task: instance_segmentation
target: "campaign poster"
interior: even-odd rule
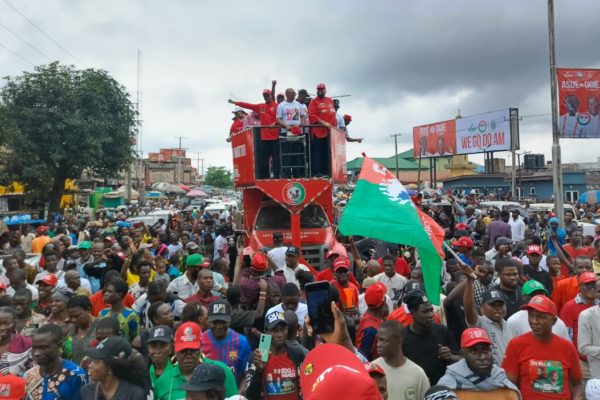
[[[413,128],[413,140],[414,158],[422,157],[423,158],[449,156],[456,154],[456,128],[455,119],[441,122],[419,126]]]
[[[600,69],[574,69],[558,68],[557,74],[559,105],[559,120],[558,127],[560,138],[600,138]]]
[[[511,122],[509,109],[497,111],[456,119],[456,146],[457,150],[456,154],[466,154],[501,151],[507,151],[511,150]]]

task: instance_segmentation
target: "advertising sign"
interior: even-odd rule
[[[254,176],[255,167],[254,169],[255,159],[254,161],[253,131],[250,128],[232,135],[231,142],[233,157],[233,180],[236,187],[247,186],[253,185],[255,181]]]
[[[331,171],[331,176],[336,184],[343,184],[347,182],[346,165],[346,139],[344,133],[334,128],[331,128],[330,135],[330,149]]]
[[[413,132],[414,158],[436,157],[499,151],[507,151],[518,148],[518,109],[505,109],[497,111],[414,127]]]
[[[600,70],[596,69],[568,69],[558,68],[557,73],[559,104],[559,124],[558,126],[560,137],[565,138],[600,138]]]

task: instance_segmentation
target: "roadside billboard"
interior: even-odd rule
[[[576,69],[558,68],[557,73],[559,104],[559,122],[558,126],[559,132],[561,138],[600,138],[600,69]]]
[[[435,157],[501,151],[508,151],[519,148],[518,129],[518,110],[513,108],[497,111],[414,127],[413,134],[414,157]]]

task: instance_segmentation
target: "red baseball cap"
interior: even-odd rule
[[[41,233],[39,234],[47,232],[48,228],[47,226],[40,226],[36,228],[36,232]]]
[[[451,243],[454,246],[458,247],[462,247],[473,248],[474,246],[473,240],[468,237],[464,236],[462,237],[461,237],[457,240]]]
[[[378,374],[382,376],[386,376],[386,374],[382,367],[379,365],[373,362],[372,362],[367,365],[367,371],[372,377],[374,374]]]
[[[339,253],[335,250],[329,250],[326,254],[326,259],[328,259],[333,256],[339,256]]]
[[[264,89],[262,93],[264,94],[262,95],[267,94],[271,95],[269,94],[271,94],[271,90],[269,89]]]
[[[534,310],[543,313],[548,313],[556,317],[558,313],[557,308],[554,302],[549,298],[543,295],[537,295],[532,298],[528,304],[521,306],[521,309],[526,310]]]
[[[594,272],[591,272],[587,271],[589,272],[584,272],[580,275],[578,280],[580,284],[581,283],[595,283],[597,280],[597,278]]]
[[[56,286],[58,282],[58,278],[54,275],[52,274],[48,274],[43,277],[43,278],[38,280],[36,283],[40,283],[41,282],[49,286]]]
[[[461,337],[461,348],[468,348],[480,343],[493,344],[488,334],[484,329],[478,328],[469,328],[464,330]]]
[[[319,83],[317,86],[317,90],[326,89],[326,85],[323,83]]]
[[[108,241],[111,245],[117,243],[117,241],[114,237],[110,236],[106,236],[104,239],[104,241]]]
[[[308,353],[301,367],[300,385],[302,389],[303,399],[308,400],[329,400],[333,398],[361,400],[378,400],[382,399],[375,382],[368,373],[366,368],[360,361],[356,355],[344,347],[336,344],[327,343],[318,346]]]
[[[537,245],[529,245],[527,249],[527,254],[535,254],[542,255],[542,251],[541,246]]]
[[[344,113],[343,118],[346,124],[347,123],[349,122],[353,120],[352,119],[351,115],[345,114]]]
[[[334,262],[333,267],[334,271],[336,271],[341,268],[344,268],[349,269],[350,267],[350,262],[348,258],[346,257],[338,256]]]
[[[266,257],[263,253],[258,252],[253,255],[253,256],[251,260],[251,267],[256,270],[262,272],[266,271],[268,268],[268,261]]]
[[[201,329],[199,325],[193,322],[186,322],[181,324],[176,331],[174,340],[175,344],[174,349],[176,353],[186,349],[200,350],[201,342]]]
[[[378,282],[370,286],[369,286],[365,292],[365,296],[364,296],[367,306],[378,307],[384,304],[385,300],[385,296],[387,292],[387,288],[382,282]]]
[[[23,378],[10,374],[5,375],[0,375],[0,400],[21,400],[25,398],[26,394],[25,386],[26,387],[25,381]]]

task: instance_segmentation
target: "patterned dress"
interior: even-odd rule
[[[61,371],[56,374],[49,376],[41,376],[39,366],[35,366],[26,372],[24,376],[28,398],[34,400],[80,400],[80,388],[87,383],[87,375],[85,371],[76,364],[68,360],[63,360]]]

